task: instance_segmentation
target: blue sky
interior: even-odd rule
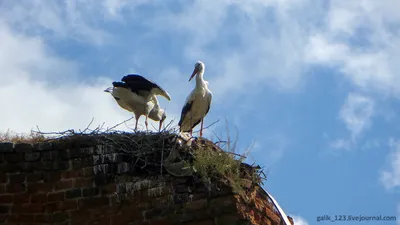
[[[206,66],[205,76],[214,95],[211,109],[205,121],[205,126],[220,118],[220,122],[206,131],[206,137],[215,138],[213,132],[224,135],[226,117],[231,133],[239,132],[239,145],[241,150],[254,143],[251,160],[265,167],[270,178],[264,184],[288,214],[294,217],[298,225],[317,224],[316,216],[338,214],[371,216],[375,215],[400,216],[400,143],[398,114],[400,91],[400,15],[397,11],[400,2],[395,0],[312,1],[308,0],[192,0],[150,1],[99,0],[31,1],[20,2],[8,0],[0,2],[0,74],[2,105],[0,112],[0,131],[28,132],[37,125],[44,131],[84,129],[93,117],[96,125],[103,123],[111,126],[130,117],[129,113],[121,109],[103,90],[127,73],[139,73],[155,81],[169,92],[172,98],[171,103],[160,98],[162,107],[167,109],[168,119],[177,122],[185,99],[195,84],[187,82],[196,60],[202,60]],[[376,221],[364,224],[397,224]]]

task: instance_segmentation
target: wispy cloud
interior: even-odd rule
[[[400,140],[391,139],[389,143],[389,145],[391,149],[391,151],[387,158],[388,162],[387,168],[381,172],[381,174],[380,179],[385,188],[389,190],[391,189],[400,187]]]
[[[351,149],[356,142],[359,137],[364,131],[370,127],[371,123],[371,119],[374,113],[374,101],[370,98],[360,94],[354,93],[350,93],[347,98],[339,113],[339,118],[345,125],[350,134],[350,139],[339,139],[334,141],[331,146],[338,149]]]

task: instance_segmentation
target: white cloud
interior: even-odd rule
[[[290,216],[292,217],[294,221],[294,225],[309,225],[309,224],[303,217],[297,216]]]
[[[389,190],[398,187],[396,188],[400,187],[400,141],[391,139],[389,143],[389,145],[391,148],[391,152],[388,156],[388,168],[382,171],[381,174],[380,179],[385,188]]]
[[[0,23],[0,68],[0,80],[2,84],[0,91],[2,98],[2,106],[0,112],[0,132],[4,132],[9,129],[18,132],[29,132],[31,128],[36,130],[36,124],[43,131],[58,131],[70,129],[84,129],[94,116],[93,128],[105,122],[105,129],[131,117],[131,113],[121,110],[112,97],[102,91],[111,84],[112,80],[104,77],[90,79],[77,80],[79,70],[75,63],[54,55],[41,38],[27,36],[10,29],[6,24]],[[120,126],[120,129],[127,130],[127,126]],[[128,123],[132,126],[133,120]]]
[[[371,119],[374,114],[374,101],[370,98],[360,94],[356,93],[350,93],[347,98],[339,113],[339,117],[345,125],[350,134],[349,140],[341,138],[336,140],[332,143],[331,142],[331,147],[338,149],[351,149],[354,144],[356,144],[357,139],[361,136],[364,131],[368,129],[371,125]]]
[[[342,107],[339,114],[340,119],[344,122],[347,128],[351,134],[351,140],[353,141],[364,131],[370,126],[371,118],[374,112],[374,103],[372,99],[362,95],[354,93],[350,93],[347,98],[346,102]]]

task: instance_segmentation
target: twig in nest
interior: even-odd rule
[[[219,122],[219,118],[217,121],[215,121],[209,125],[205,127],[203,127],[203,130],[205,130],[209,128],[215,124]],[[193,133],[197,133],[201,130],[196,130],[198,131],[193,131]]]
[[[87,131],[94,120],[94,117],[92,117],[92,119],[86,128],[82,131],[78,130],[81,132],[79,133],[85,133]]]
[[[134,118],[134,116],[132,116],[132,117],[126,120],[125,120],[122,122],[115,125],[114,126],[107,129],[106,130],[105,132],[108,132],[117,127],[120,126],[120,125],[125,123],[130,120]]]

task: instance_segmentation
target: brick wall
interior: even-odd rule
[[[35,144],[24,144],[0,143],[0,223],[14,225],[20,224],[29,225],[49,224],[76,225],[94,224],[105,225],[128,225],[196,224],[200,225],[245,224],[260,224],[277,225],[281,222],[279,217],[266,197],[262,189],[257,186],[248,191],[246,199],[233,194],[230,188],[221,184],[213,184],[207,188],[199,181],[191,177],[177,177],[167,174],[146,174],[132,167],[132,163],[127,163],[126,154],[118,153],[113,149],[83,139],[72,143],[60,142],[61,141]]]

